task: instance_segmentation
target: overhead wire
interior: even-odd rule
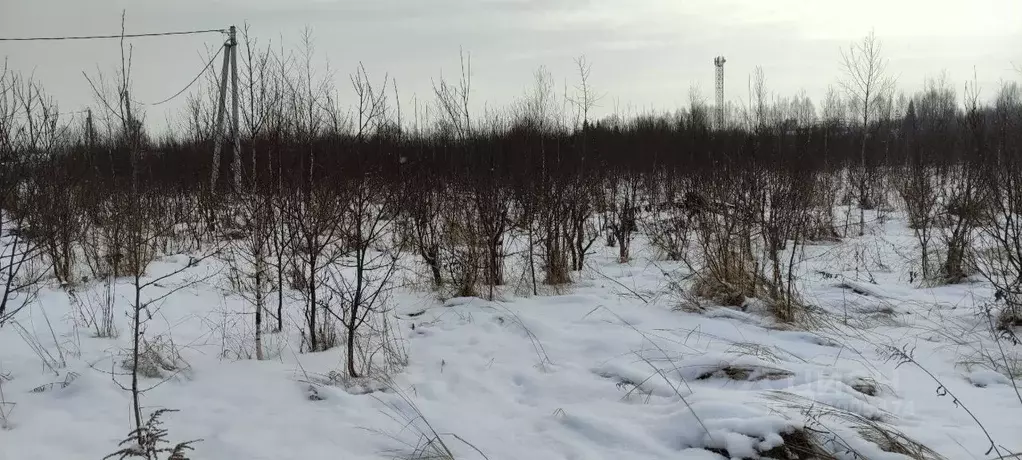
[[[111,39],[190,35],[212,33],[228,33],[228,29],[205,29],[201,30],[159,32],[147,33],[98,35],[68,36],[48,36],[26,37],[0,37],[0,42],[45,41],[82,40]],[[212,66],[216,59],[223,50],[226,45],[222,45],[210,60],[195,77],[183,88],[173,95],[163,100],[152,103],[140,103],[136,101],[137,104],[153,106],[160,105],[175,99],[194,85],[208,69]]]
[[[227,44],[221,46],[208,62],[192,80],[183,88],[172,96],[158,102],[152,103],[143,103],[135,101],[138,104],[142,105],[155,106],[163,104],[172,100],[179,96],[186,91],[199,80],[202,76],[214,63],[219,55],[224,49]]]
[[[0,42],[5,41],[50,41],[75,40],[115,39],[166,36],[189,35],[211,33],[227,33],[228,29],[207,29],[203,30],[183,31],[158,32],[150,33],[122,34],[100,35],[72,36],[48,36],[26,37],[0,37]]]

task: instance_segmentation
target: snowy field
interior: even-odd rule
[[[408,363],[387,382],[339,380],[345,364],[342,348],[311,354],[299,353],[297,302],[284,332],[264,337],[268,360],[237,359],[251,347],[251,314],[243,301],[224,290],[222,261],[207,259],[181,276],[213,276],[167,297],[148,325],[147,335],[171,342],[180,355],[174,370],[143,381],[146,413],[162,408],[177,410],[162,417],[170,441],[198,440],[190,459],[326,459],[437,458],[422,443],[436,435],[457,459],[691,459],[748,458],[989,459],[1022,451],[1022,403],[1004,366],[1018,366],[1019,346],[1004,350],[1009,362],[1002,361],[981,306],[994,295],[982,282],[924,288],[912,279],[917,252],[911,232],[896,215],[873,225],[864,237],[807,246],[799,275],[804,302],[820,309],[817,327],[780,327],[752,305],[746,310],[695,304],[681,292],[690,278],[683,264],[659,261],[640,235],[635,239],[631,263],[617,264],[616,249],[597,246],[586,270],[572,274],[575,284],[536,296],[521,296],[510,286],[492,302],[473,298],[439,299],[412,270],[400,275],[408,283],[390,296]],[[0,329],[0,406],[7,424],[0,432],[0,460],[100,459],[116,450],[133,424],[121,354],[131,344],[127,317],[117,313],[119,338],[96,338],[80,321],[66,291],[51,286],[11,324]],[[149,268],[152,277],[188,263],[184,255],[160,259]],[[153,289],[152,297],[173,288],[173,278]],[[125,280],[117,295],[132,292]]]

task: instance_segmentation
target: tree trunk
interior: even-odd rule
[[[262,341],[262,328],[264,304],[263,290],[264,279],[262,261],[256,260],[257,267],[256,271],[255,280],[256,309],[255,314],[255,340],[256,356],[257,360],[264,360]]]
[[[350,378],[357,378],[359,376],[355,368],[355,340],[356,318],[358,310],[357,305],[353,305],[351,309],[351,314],[350,323],[347,327],[348,331],[347,338],[347,348],[346,352],[347,358],[347,369]]]
[[[309,299],[307,307],[307,317],[309,332],[309,344],[311,352],[319,351],[319,347],[317,333],[317,324],[316,317],[317,303],[315,273],[316,259],[313,255],[313,245],[310,243],[308,248],[309,252],[309,276],[307,288],[309,291]]]

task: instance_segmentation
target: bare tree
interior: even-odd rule
[[[439,181],[427,174],[419,174],[405,182],[406,197],[404,201],[407,206],[412,228],[412,235],[411,242],[416,251],[428,268],[432,283],[434,288],[440,288],[444,282],[443,276],[442,231],[442,212],[446,201],[443,195],[443,186]]]
[[[912,229],[920,248],[920,259],[921,275],[924,280],[929,280],[931,276],[931,248],[939,194],[935,176],[929,168],[929,162],[924,160],[920,143],[919,124],[914,101],[910,101],[903,121],[901,131],[903,145],[906,150],[907,160],[904,177],[898,182],[898,190],[906,206],[910,228]]]
[[[842,50],[842,66],[845,76],[841,81],[841,85],[857,113],[857,121],[860,125],[861,132],[859,170],[855,172],[854,185],[857,189],[857,196],[860,210],[859,235],[863,236],[865,229],[864,209],[873,207],[875,197],[869,196],[869,178],[867,172],[867,143],[872,122],[878,117],[894,86],[894,80],[888,75],[886,59],[882,55],[882,42],[876,38],[875,34],[872,30],[861,42],[850,45],[847,50]]]
[[[344,253],[341,246],[344,216],[343,199],[334,187],[318,183],[310,192],[301,195],[293,194],[286,205],[286,221],[296,237],[293,242],[294,268],[291,277],[291,287],[297,291],[305,304],[304,318],[306,327],[302,334],[305,339],[304,350],[313,352],[334,347],[337,337],[324,307],[329,305],[329,299],[324,299],[324,288],[325,270],[336,262]]]
[[[281,103],[282,95],[273,85],[272,76],[272,53],[269,45],[264,49],[254,49],[258,44],[257,40],[250,37],[249,26],[246,22],[242,32],[245,48],[243,56],[243,72],[239,79],[244,89],[242,93],[241,116],[252,146],[251,157],[251,168],[249,172],[249,189],[259,189],[257,177],[261,169],[258,163],[258,155],[255,149],[255,141],[263,135],[264,131],[270,123],[275,106]]]
[[[25,131],[20,120],[16,93],[17,77],[8,71],[6,65],[0,71],[0,248],[0,324],[0,328],[21,310],[27,306],[34,296],[35,286],[44,274],[38,270],[29,270],[42,254],[42,248],[39,243],[25,236],[28,229],[28,210],[24,209],[29,203],[22,203],[31,196],[25,196],[23,184],[31,168],[27,155],[19,151],[19,139]]]
[[[946,252],[940,267],[941,282],[957,282],[967,277],[974,229],[983,218],[986,191],[981,188],[979,182],[979,170],[972,161],[959,162],[956,152],[968,138],[960,134],[978,128],[970,123],[969,115],[962,116],[959,112],[956,93],[946,73],[935,79],[928,79],[924,92],[918,97],[916,107],[924,136],[924,147],[937,163],[936,173],[938,187],[935,191],[943,206],[941,223],[938,234]],[[973,111],[978,110],[978,93],[974,88],[966,94],[966,109]],[[977,158],[982,156],[984,152],[975,150],[970,157]]]
[[[988,127],[983,125],[989,120],[978,112],[970,110],[968,116],[976,142],[975,147],[990,150],[983,165],[985,170],[983,182],[991,195],[988,201],[992,211],[980,233],[981,243],[993,249],[980,252],[977,258],[979,272],[996,288],[996,298],[1004,304],[999,320],[999,328],[1004,331],[1011,331],[1022,324],[1022,248],[1019,244],[1022,239],[1022,221],[1019,217],[1022,206],[1022,165],[1019,160],[1022,119],[1022,88],[1016,82],[1002,84],[996,96]],[[988,139],[975,135],[987,129],[991,131],[989,147],[985,143]]]
[[[349,191],[346,195],[347,209],[343,212],[350,217],[344,230],[345,238],[350,250],[350,257],[341,258],[329,273],[326,284],[335,300],[328,311],[344,325],[346,336],[347,372],[349,377],[354,378],[366,375],[373,367],[372,356],[381,349],[390,357],[389,343],[366,344],[360,337],[369,328],[366,339],[380,339],[390,336],[389,323],[386,319],[387,310],[387,295],[392,287],[391,279],[398,267],[399,247],[382,249],[385,238],[393,226],[389,218],[396,203],[397,190],[372,177],[352,178],[348,185]],[[357,362],[356,357],[361,357],[362,363]]]
[[[566,221],[563,230],[566,245],[571,258],[571,269],[578,271],[584,267],[587,252],[599,237],[600,233],[593,219],[596,209],[594,201],[599,182],[596,178],[581,177],[566,187],[569,196],[564,196],[566,207]],[[573,126],[575,134],[574,150],[573,154],[579,157],[578,169],[585,170],[589,165],[586,156],[591,144],[590,134],[592,130],[591,119],[591,112],[606,95],[595,90],[590,82],[592,64],[584,54],[574,60],[578,73],[578,81],[574,86],[573,94],[566,94],[565,98],[574,108],[574,119]]]
[[[289,141],[300,147],[297,161],[300,171],[295,190],[288,190],[282,200],[281,212],[287,229],[283,233],[292,244],[291,285],[304,303],[303,349],[307,351],[321,351],[335,346],[338,338],[332,320],[325,309],[323,280],[325,269],[336,261],[344,251],[340,245],[344,220],[342,189],[323,178],[325,160],[318,157],[319,149],[316,142],[326,131],[327,110],[323,96],[331,93],[332,88],[327,78],[317,82],[313,62],[314,45],[308,29],[303,36],[303,51],[293,73],[289,57],[277,55],[277,62],[283,87],[285,112],[289,128]]]
[[[610,201],[609,208],[611,215],[607,223],[608,235],[608,243],[616,243],[619,249],[618,259],[620,263],[626,263],[630,261],[631,236],[637,229],[637,220],[640,207],[638,202],[639,198],[640,177],[635,174],[625,174],[624,177],[611,176],[609,185],[610,191],[607,197]]]
[[[352,87],[357,98],[357,105],[355,113],[356,142],[362,142],[369,133],[376,132],[384,123],[384,118],[387,114],[387,106],[386,93],[389,77],[385,75],[381,85],[375,89],[362,62],[355,73],[350,76]]]
[[[76,261],[75,244],[80,237],[81,217],[74,194],[67,193],[71,181],[66,177],[54,177],[62,170],[57,170],[33,177],[26,185],[38,189],[27,221],[46,256],[58,281],[65,284],[75,281],[72,271]],[[69,136],[68,127],[60,118],[59,108],[54,100],[46,94],[40,83],[32,78],[9,74],[6,87],[11,97],[10,104],[20,120],[19,127],[12,139],[27,160],[40,165],[55,160],[67,146]]]
[[[453,134],[457,138],[466,138],[472,131],[472,127],[469,109],[472,79],[471,54],[461,50],[460,55],[460,78],[457,85],[451,84],[441,77],[439,83],[434,82],[433,87],[436,98],[436,104],[440,117],[438,121],[441,132]]]
[[[585,55],[581,55],[574,60],[578,73],[578,81],[573,87],[573,94],[566,94],[565,99],[575,108],[573,127],[575,131],[582,130],[584,133],[590,125],[590,113],[605,96],[604,94],[597,93],[593,88],[590,82],[590,78],[592,69],[592,64]]]
[[[255,355],[258,360],[264,360],[263,338],[264,326],[264,315],[268,309],[269,299],[276,287],[273,279],[269,260],[272,242],[272,232],[277,231],[272,225],[275,221],[273,217],[272,197],[265,193],[245,194],[237,205],[242,233],[241,238],[229,238],[234,235],[225,235],[225,239],[229,241],[227,249],[224,253],[229,269],[228,277],[235,292],[251,305],[254,312]]]
[[[767,99],[766,81],[765,72],[761,66],[756,66],[753,74],[750,78],[750,107],[753,112],[753,116],[750,125],[750,131],[757,131],[765,128],[768,122],[768,113],[769,107]]]

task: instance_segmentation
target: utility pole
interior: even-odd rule
[[[232,143],[232,155],[233,184],[235,190],[240,190],[241,176],[240,145],[238,111],[238,81],[236,57],[237,50],[236,27],[232,25],[228,31],[229,36],[224,45],[224,57],[220,81],[217,114],[213,136],[214,146],[210,186],[212,191],[216,189],[221,163],[221,154],[223,139],[224,118],[226,114],[227,81],[230,74],[232,90],[232,106],[230,131]]]
[[[229,39],[232,44],[231,49],[232,98],[232,147],[233,160],[232,164],[234,184],[234,189],[236,192],[241,190],[241,171],[242,165],[240,157],[239,109],[238,90],[237,55],[236,27],[232,25],[229,30],[230,35]]]
[[[86,127],[86,136],[87,144],[90,149],[94,147],[95,137],[94,135],[95,131],[92,111],[90,107],[88,110],[87,108]]]

